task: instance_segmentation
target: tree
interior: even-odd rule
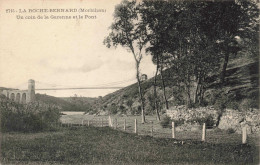
[[[159,61],[160,69],[162,74],[162,66],[170,69],[175,83],[185,90],[188,105],[203,103],[203,95],[208,85],[207,80],[211,75],[217,74],[217,71],[221,69],[220,79],[223,84],[226,73],[227,66],[231,55],[236,55],[242,48],[237,41],[237,38],[245,38],[243,42],[251,41],[251,43],[258,43],[258,37],[251,36],[258,36],[258,30],[259,26],[257,22],[259,11],[254,3],[255,2],[238,0],[239,1],[204,2],[182,1],[147,1],[143,3],[143,10],[141,10],[143,15],[143,20],[148,27],[149,37],[149,48],[146,49],[152,54],[154,59]],[[252,54],[258,54],[258,46],[252,47]]]
[[[205,90],[205,79],[207,75],[215,70],[219,63],[220,56],[216,53],[215,44],[203,31],[201,27],[203,18],[201,14],[207,5],[207,2],[180,2],[172,1],[174,2],[158,1],[144,1],[143,18],[149,29],[149,41],[150,45],[148,49],[158,62],[161,74],[163,77],[163,68],[171,68],[172,72],[172,76],[176,83],[179,82],[180,87],[183,87],[186,94],[187,101],[187,105],[190,106],[199,102],[203,99],[203,94]],[[164,81],[162,81],[164,86]]]
[[[176,20],[175,21],[175,16],[177,12],[175,3],[169,3],[165,1],[144,1],[142,5],[142,9],[140,11],[142,14],[144,24],[145,24],[149,27],[148,34],[149,44],[150,46],[145,50],[150,53],[151,53],[153,59],[153,63],[157,66],[154,81],[154,94],[156,99],[156,87],[158,71],[160,71],[160,78],[162,83],[165,106],[167,110],[169,108],[165,88],[166,87],[165,82],[164,72],[163,72],[166,66],[165,63],[166,58],[167,60],[167,56],[166,52],[169,40],[168,36],[169,32],[173,27]],[[158,101],[155,101],[156,107],[158,107],[157,102]]]
[[[202,27],[204,32],[206,33],[209,38],[218,43],[217,45],[222,56],[222,60],[220,76],[220,81],[223,86],[225,79],[227,66],[231,55],[235,55],[243,49],[242,45],[237,42],[237,38],[241,38],[244,41],[250,41],[255,40],[251,43],[257,43],[256,35],[258,39],[258,34],[259,24],[257,23],[257,19],[259,15],[259,11],[256,5],[253,1],[231,0],[231,1],[208,3],[207,4],[202,13],[202,17],[204,22]]]
[[[112,45],[116,47],[118,45],[120,45],[128,49],[132,54],[134,58],[136,66],[136,78],[138,83],[139,93],[141,103],[142,117],[142,123],[146,122],[145,121],[144,104],[144,100],[141,86],[140,73],[140,64],[143,57],[143,49],[145,46],[147,42],[146,28],[145,27],[139,19],[141,18],[138,11],[138,5],[135,0],[130,2],[126,0],[123,0],[120,4],[116,6],[114,14],[114,21],[110,27],[111,31],[108,36],[108,37],[105,38],[104,43],[108,48]]]

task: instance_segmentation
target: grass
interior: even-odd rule
[[[17,133],[9,133],[3,134],[1,150],[3,164],[257,164],[258,149],[253,145],[227,144],[220,143],[216,144],[212,143],[203,143],[199,141],[191,140],[185,140],[185,141],[168,138],[155,138],[148,136],[140,136],[133,134],[115,130],[107,127],[72,127],[68,128],[63,128],[57,132],[33,133],[29,134]]]
[[[146,116],[146,123],[144,124],[141,123],[141,116],[111,116],[114,122],[113,126],[115,126],[115,117],[117,120],[117,129],[123,131],[124,120],[126,120],[126,132],[130,133],[134,133],[134,120],[137,119],[138,131],[138,135],[151,135],[151,130],[153,126],[153,137],[160,138],[171,138],[171,129],[167,128],[162,128],[161,124],[156,120],[156,116]],[[226,131],[221,130],[217,129],[207,129],[207,142],[211,143],[220,144],[220,143],[225,144],[229,143],[236,144],[241,144],[242,139],[242,135],[234,133],[235,134],[231,134]],[[101,126],[101,120],[103,119],[104,126],[108,126],[108,116],[83,115],[65,115],[61,117],[61,122],[66,123],[81,124],[83,119],[86,126],[89,120],[90,121],[90,125]],[[193,126],[198,129],[195,131],[176,131],[176,138],[180,140],[192,140],[201,141],[201,127]],[[248,135],[248,143],[251,145],[258,145],[259,141],[257,135]]]
[[[171,130],[168,128],[163,129],[153,116],[147,116],[147,124],[140,124],[141,119],[140,116],[131,116],[125,117],[113,116],[112,119],[117,118],[118,123],[117,130],[106,127],[64,127],[60,128],[55,132],[29,133],[3,133],[1,143],[1,162],[4,164],[257,164],[259,154],[257,140],[258,139],[250,134],[248,144],[244,145],[241,144],[241,135],[234,133],[230,135],[227,131],[223,131],[216,129],[207,131],[207,142],[200,142],[201,131],[182,131],[176,132],[177,139],[171,139]],[[62,122],[68,122],[78,124],[84,119],[86,124],[86,120],[99,121],[103,118],[104,126],[106,116],[66,115],[61,118]],[[138,119],[138,135],[132,133],[134,128],[133,125],[135,117]],[[151,122],[149,121],[153,121],[154,133],[154,137],[148,136],[150,134]],[[126,132],[122,131],[124,118],[127,122],[127,127]]]

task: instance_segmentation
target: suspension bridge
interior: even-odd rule
[[[35,87],[35,91],[39,91],[60,90],[81,90],[92,89],[96,90],[101,89],[120,89],[125,87],[131,83],[135,83],[136,79],[137,78],[133,78],[129,79],[120,81],[111,82],[103,84],[100,84],[92,86],[87,85],[85,86],[72,86],[57,84],[53,84],[39,81],[35,81],[36,85],[37,84]],[[22,82],[24,83],[21,83],[14,88],[23,89],[27,88],[27,82]]]

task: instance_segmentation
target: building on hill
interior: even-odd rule
[[[140,78],[141,81],[146,81],[148,78],[149,77],[145,74],[142,74]]]
[[[35,81],[31,79],[29,80],[28,81],[28,90],[3,90],[3,92],[2,92],[5,96],[13,101],[24,104],[27,103],[35,101]]]

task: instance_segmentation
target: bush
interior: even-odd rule
[[[236,132],[235,131],[233,128],[228,128],[227,131],[228,134],[232,134]]]
[[[109,110],[109,114],[114,114],[112,115],[117,114],[118,110],[117,112],[117,107],[113,102],[109,107],[108,112]]]
[[[164,117],[160,123],[163,128],[170,128],[171,121],[172,121],[170,117],[169,116],[165,116],[167,117]]]
[[[240,110],[239,103],[236,101],[231,101],[227,103],[227,108],[233,109],[236,110]]]
[[[243,99],[239,106],[239,109],[242,110],[246,111],[254,108],[258,109],[258,101],[257,100],[249,99]]]
[[[1,131],[4,132],[16,131],[23,132],[37,132],[42,131],[53,130],[53,123],[58,123],[60,117],[59,108],[55,106],[52,106],[40,103],[32,103],[24,105],[13,102],[5,98],[1,97],[0,99],[1,119]]]
[[[181,125],[184,124],[184,119],[172,120],[169,116],[165,116],[167,117],[164,117],[160,123],[163,128],[172,128],[172,122],[174,122],[175,126],[176,127]]]
[[[214,126],[215,123],[213,119],[213,116],[209,115],[208,116],[199,118],[197,117],[198,118],[194,118],[186,122],[193,123],[199,123],[201,125],[204,123],[206,123],[206,126]]]
[[[206,126],[214,126],[215,122],[214,124],[213,116],[209,115],[206,117],[205,117],[198,119],[197,123],[198,122],[201,126],[203,123],[206,123]]]
[[[173,121],[175,125],[175,127],[183,125],[185,120],[183,119],[179,119],[177,120],[173,120]]]

